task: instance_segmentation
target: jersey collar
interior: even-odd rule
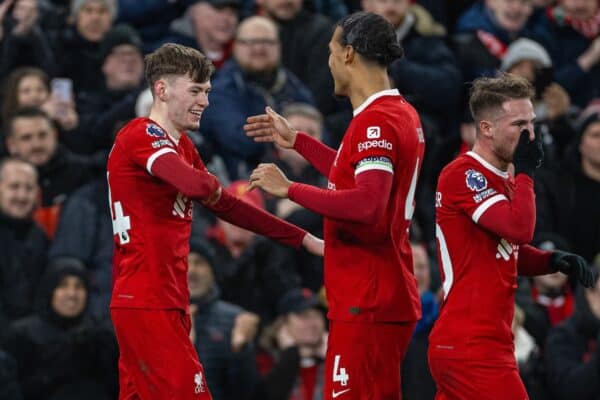
[[[353,111],[353,116],[357,117],[356,116],[377,99],[384,96],[400,96],[399,90],[395,89],[387,89],[375,93],[370,96],[360,105]]]
[[[469,151],[466,153],[469,157],[470,156],[476,160],[481,164],[487,169],[499,176],[505,179],[507,179],[509,175],[507,171],[503,171],[494,166],[481,157],[481,156],[473,151]]]

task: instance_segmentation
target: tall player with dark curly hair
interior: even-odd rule
[[[420,121],[416,111],[390,84],[386,70],[389,63],[403,54],[391,25],[381,17],[371,13],[360,12],[345,17],[338,23],[330,43],[329,66],[335,82],[335,95],[348,97],[354,109],[354,117],[345,134],[337,152],[291,127],[285,119],[268,108],[266,114],[249,118],[246,127],[247,134],[259,141],[271,141],[282,147],[295,149],[329,179],[328,189],[323,189],[291,182],[272,164],[261,164],[251,175],[251,184],[279,197],[288,197],[295,202],[325,216],[325,285],[329,308],[330,331],[325,370],[325,399],[400,399],[400,365],[416,323],[421,313],[407,231],[413,214],[415,188],[423,158],[424,142]]]

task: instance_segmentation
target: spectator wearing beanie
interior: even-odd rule
[[[545,48],[535,41],[526,38],[522,38],[513,42],[509,47],[502,61],[501,70],[521,76],[527,79],[536,88],[536,95],[534,102],[536,117],[536,131],[542,134],[545,149],[545,163],[549,164],[559,161],[562,157],[564,150],[575,134],[573,127],[573,123],[578,110],[571,105],[570,97],[564,88],[555,82],[551,58]]]
[[[99,54],[103,79],[102,89],[82,92],[78,98],[78,103],[82,124],[87,128],[78,135],[71,135],[68,139],[72,147],[82,154],[93,154],[99,151],[108,152],[112,145],[116,132],[128,121],[136,117],[135,107],[138,97],[145,86],[144,79],[144,64],[142,52],[142,42],[137,32],[131,27],[127,25],[117,25],[108,32],[101,43],[99,49]]]
[[[13,323],[3,345],[17,361],[19,380],[26,400],[66,400],[86,398],[92,400],[110,400],[116,393],[117,385],[116,372],[117,358],[116,341],[110,327],[95,322],[86,314],[88,289],[89,285],[84,265],[80,261],[70,258],[56,259],[48,266],[40,288],[38,300],[38,311],[33,315]]]

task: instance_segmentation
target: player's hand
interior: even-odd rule
[[[536,169],[540,167],[542,163],[544,155],[541,138],[541,134],[533,134],[528,131],[530,130],[524,129],[521,133],[518,143],[513,155],[513,163],[515,167],[515,176],[520,173],[524,173],[533,178],[533,175]]]
[[[242,312],[236,316],[231,335],[231,347],[233,352],[236,353],[240,351],[245,345],[253,341],[257,332],[260,319],[258,315],[250,312]]]
[[[580,283],[585,287],[589,288],[594,286],[598,278],[597,272],[594,268],[590,268],[584,258],[576,254],[560,251],[554,251],[550,259],[551,266],[555,271],[559,271],[565,274],[575,276]]]
[[[269,163],[271,164],[259,164],[257,168],[251,173],[249,180],[250,184],[248,190],[252,190],[259,187],[271,195],[281,198],[287,198],[289,189],[292,183],[275,164]]]
[[[296,138],[297,132],[291,126],[287,120],[269,107],[266,107],[266,114],[248,117],[247,122],[244,126],[244,130],[247,136],[251,137],[257,142],[273,142],[282,147],[290,149],[293,148]]]
[[[316,237],[309,233],[304,236],[302,243],[303,247],[310,253],[317,256],[324,256],[324,241]]]

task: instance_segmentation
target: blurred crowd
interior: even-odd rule
[[[294,127],[336,148],[353,114],[349,101],[333,97],[333,82],[328,69],[328,45],[336,20],[356,10],[374,11],[392,23],[406,55],[389,66],[390,80],[420,113],[426,138],[426,153],[416,197],[417,205],[412,231],[414,265],[423,310],[401,372],[404,399],[433,399],[435,388],[427,367],[427,338],[439,309],[439,278],[435,250],[434,191],[439,172],[451,159],[470,149],[476,132],[467,108],[469,81],[503,71],[526,77],[535,87],[536,132],[544,137],[545,161],[535,178],[537,221],[534,246],[575,252],[600,269],[600,0],[0,0],[0,399],[26,400],[116,399],[118,349],[108,314],[112,277],[113,222],[109,208],[105,164],[116,132],[130,119],[148,114],[152,98],[144,80],[144,55],[169,41],[201,49],[216,65],[209,107],[203,114],[199,132],[188,132],[208,167],[234,194],[320,236],[322,218],[288,200],[276,200],[256,191],[246,192],[248,175],[259,162],[275,162],[291,180],[327,187],[327,180],[294,152],[251,141],[242,130],[246,117],[262,113],[267,105],[284,115]],[[214,218],[197,205],[188,260],[194,340],[214,399],[316,400],[322,398],[327,300],[322,287],[322,259],[290,249]],[[515,355],[531,400],[600,399],[600,284],[585,290],[558,273],[544,277],[519,278],[514,325]]]

